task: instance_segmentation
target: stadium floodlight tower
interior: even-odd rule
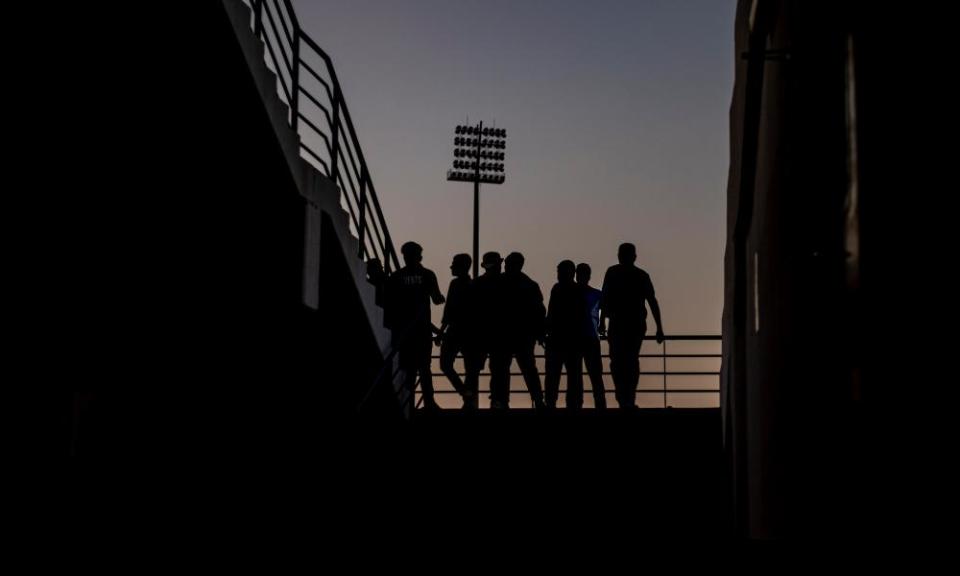
[[[447,173],[447,181],[472,182],[474,186],[473,253],[473,273],[475,279],[478,275],[480,258],[479,251],[479,198],[480,184],[503,184],[505,180],[504,166],[506,137],[506,129],[485,127],[482,122],[476,125],[458,125],[455,129],[455,142],[453,166]]]

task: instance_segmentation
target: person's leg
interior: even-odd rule
[[[583,386],[582,363],[582,355],[577,344],[572,342],[567,344],[564,354],[564,363],[567,369],[567,385],[566,402],[568,410],[581,410],[583,403]]]
[[[544,402],[539,373],[536,366],[534,350],[535,343],[522,343],[515,349],[516,359],[532,401],[534,408],[538,408],[542,407]]]
[[[610,355],[610,365],[615,391],[615,397],[620,408],[622,409],[630,407],[630,400],[627,391],[627,379],[624,373],[625,356],[630,355],[625,349],[623,338],[618,335],[611,333],[608,339]]]
[[[399,369],[403,372],[403,384],[402,389],[412,396],[414,395],[415,391],[417,375],[417,365],[415,361],[415,355],[410,343],[400,338],[396,330],[393,334],[392,344],[396,350],[397,361]],[[411,405],[415,405],[415,401],[411,401]]]
[[[545,392],[545,403],[548,408],[555,408],[556,406],[559,394],[559,383],[563,357],[558,349],[558,345],[554,342],[550,342],[546,348],[545,359],[545,378],[544,382]]]
[[[435,399],[435,395],[432,383],[432,377],[430,365],[421,365],[417,371],[419,373],[419,377],[423,399],[423,406],[426,408],[434,408],[438,407]]]
[[[490,381],[491,395],[491,408],[509,408],[510,384],[510,370],[512,362],[512,356],[507,349],[499,349],[491,353],[490,360],[491,382]]]
[[[453,387],[461,396],[465,398],[467,394],[466,388],[464,382],[455,369],[455,361],[458,353],[462,347],[459,338],[453,335],[448,335],[442,342],[440,352],[440,369],[450,382]]]
[[[424,408],[436,408],[437,406],[434,395],[434,389],[432,383],[432,354],[433,344],[429,334],[414,337],[412,346],[415,357],[415,367],[413,372],[419,375],[419,379],[423,400],[423,404]]]
[[[465,400],[464,407],[468,409],[477,409],[479,404],[479,376],[483,369],[486,362],[486,358],[487,354],[475,344],[469,344],[464,353],[466,370],[467,374],[465,382],[465,386],[468,394]]]
[[[645,324],[641,324],[638,331],[629,334],[625,345],[630,347],[625,352],[626,374],[625,383],[627,387],[625,391],[630,407],[635,407],[637,390],[639,382],[640,370],[639,356],[641,347],[646,330]]]
[[[601,344],[599,339],[594,338],[590,338],[586,340],[584,348],[584,363],[590,379],[595,407],[597,409],[606,409],[605,385],[603,381],[602,370]]]

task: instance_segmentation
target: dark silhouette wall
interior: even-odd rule
[[[829,11],[808,3],[787,0],[738,3],[736,26],[737,78],[731,108],[731,163],[728,184],[728,232],[725,266],[723,393],[724,433],[739,533],[762,538],[806,533],[845,534],[885,530],[901,503],[893,478],[908,471],[898,463],[908,428],[888,426],[910,412],[896,388],[917,391],[925,379],[908,358],[924,353],[918,339],[897,339],[897,314],[913,317],[914,305],[922,300],[934,307],[932,298],[914,298],[919,288],[936,282],[915,272],[942,267],[930,256],[939,243],[925,241],[920,230],[930,217],[922,203],[910,196],[924,170],[909,151],[917,142],[905,129],[920,93],[903,43],[890,41],[886,31],[903,28],[890,8],[854,2],[840,3]]]
[[[136,30],[119,25],[78,45],[78,56],[89,56],[85,81],[103,83],[104,91],[77,95],[79,130],[96,134],[102,143],[95,150],[76,147],[76,177],[96,186],[86,194],[111,210],[84,210],[83,253],[90,257],[61,287],[70,304],[59,362],[60,389],[34,401],[44,421],[44,442],[59,454],[116,457],[289,450],[312,446],[325,426],[353,419],[357,402],[379,369],[385,338],[371,288],[365,284],[335,187],[323,177],[309,172],[298,158],[295,135],[283,126],[287,111],[275,96],[276,84],[257,55],[254,35],[239,24],[248,12],[240,2],[198,2],[186,14],[163,10]],[[372,404],[391,412],[389,394]],[[121,54],[114,61],[104,61],[105,54]]]

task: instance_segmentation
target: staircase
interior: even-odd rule
[[[375,290],[366,280],[366,262],[377,258],[388,273],[399,268],[399,263],[358,138],[330,57],[301,27],[290,0],[222,0],[294,181],[306,204],[306,228],[304,233],[303,304],[326,315],[331,302],[337,302],[339,291],[355,292],[362,307],[362,314],[379,351],[379,360],[356,355],[347,338],[328,338],[324,344],[329,356],[364,364],[365,371],[342,376],[360,384],[349,393],[353,403],[365,397],[377,372],[370,368],[387,359],[392,363],[389,332],[383,328],[383,310],[375,301]],[[393,382],[395,393],[400,383],[398,376],[379,390],[379,406],[396,400],[386,393]],[[338,261],[336,274],[350,278],[346,285],[322,268],[332,260]],[[359,319],[342,311],[331,323],[355,324]],[[342,285],[339,290],[330,287],[335,282]]]
[[[376,194],[330,59],[300,27],[290,1],[253,0],[254,9],[239,0],[223,0],[226,9],[296,183],[312,209],[329,216],[364,302],[370,324],[382,327],[382,311],[373,302],[373,290],[365,281],[365,259],[378,258],[388,271],[398,269],[399,263]],[[308,249],[304,297],[306,305],[316,308],[317,277],[309,266],[315,266],[317,255],[308,251],[317,245],[314,215],[308,215],[307,245]],[[326,68],[327,80],[301,56],[299,46],[309,46]],[[327,103],[311,92],[300,75],[313,77],[326,93]],[[319,153],[306,142],[305,125],[328,146]],[[301,102],[310,102],[327,122],[327,127],[318,127],[316,119]],[[289,69],[283,42],[278,36],[293,44]]]
[[[192,456],[253,457],[314,449],[327,431],[356,418],[356,407],[388,356],[389,339],[373,289],[365,279],[365,261],[378,257],[388,270],[397,268],[397,260],[356,135],[330,63],[298,27],[289,2],[256,2],[264,27],[257,37],[255,13],[240,0],[215,0],[176,10],[142,13],[132,4],[124,15],[144,26],[106,24],[97,32],[86,70],[109,90],[80,89],[96,83],[85,77],[72,84],[84,95],[75,115],[90,120],[76,135],[105,134],[103,147],[72,146],[75,172],[96,171],[86,182],[93,191],[85,197],[104,199],[94,218],[74,218],[103,241],[78,253],[100,255],[104,271],[84,265],[57,297],[72,308],[90,310],[90,318],[70,323],[78,333],[67,341],[61,380],[75,383],[42,404],[56,424],[48,442],[63,453],[104,462],[142,459],[181,462]],[[317,137],[305,134],[320,112],[309,110],[311,96],[325,103],[306,80],[294,84],[282,65],[269,65],[271,50],[279,55],[266,9],[282,35],[293,36],[314,55],[304,54],[300,65],[306,76],[308,66],[330,85],[329,150],[316,152]],[[388,381],[370,401],[371,413],[384,420],[403,416]],[[88,281],[105,302],[97,307],[87,299],[63,297]],[[301,104],[284,96],[298,85]],[[88,35],[77,28],[76,46],[83,47]],[[120,68],[111,56],[130,58]]]

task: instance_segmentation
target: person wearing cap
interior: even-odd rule
[[[431,304],[442,304],[446,300],[440,291],[436,275],[422,265],[422,247],[414,242],[407,242],[400,248],[405,265],[390,276],[385,293],[386,310],[389,321],[388,326],[392,331],[393,345],[398,353],[400,366],[405,372],[404,388],[413,394],[419,373],[424,410],[439,409],[434,397],[431,366],[433,326],[431,320]]]
[[[469,358],[467,364],[468,382],[479,382],[479,376],[489,356],[491,375],[491,409],[502,409],[507,407],[499,397],[493,397],[493,391],[500,383],[505,365],[509,376],[509,352],[504,342],[505,322],[502,274],[502,258],[498,252],[487,252],[482,256],[481,263],[484,273],[473,281],[471,292],[472,312],[471,324],[472,328]]]
[[[601,335],[605,332],[606,318],[610,321],[608,338],[610,357],[610,366],[614,383],[616,400],[621,409],[631,409],[636,407],[636,391],[640,376],[639,357],[640,349],[647,329],[646,318],[648,304],[657,326],[656,341],[661,344],[664,340],[660,311],[651,279],[648,273],[636,266],[636,247],[630,243],[622,243],[618,250],[619,264],[610,267],[607,271],[602,285],[600,331]]]
[[[436,339],[441,344],[440,357],[440,368],[456,391],[462,396],[464,409],[477,409],[476,382],[468,378],[466,384],[461,378],[454,366],[457,355],[461,354],[466,364],[469,353],[467,343],[470,332],[469,319],[470,304],[469,300],[471,280],[470,273],[472,258],[467,254],[457,254],[453,258],[450,268],[453,278],[449,285],[440,328]]]

